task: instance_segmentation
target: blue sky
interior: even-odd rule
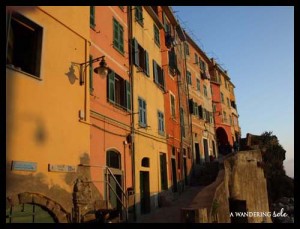
[[[287,152],[284,164],[288,176],[294,177],[294,7],[290,6],[219,6],[173,6],[174,14],[179,17],[182,25],[188,33],[193,33],[197,43],[206,53],[210,57],[214,57],[223,68],[228,70],[229,76],[236,87],[235,91],[240,125],[242,129],[242,137],[245,137],[247,133],[260,134],[266,131],[272,131],[278,138],[280,143]]]

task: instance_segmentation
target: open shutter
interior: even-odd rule
[[[109,74],[108,81],[109,81],[108,84],[108,97],[109,101],[114,102],[115,100],[115,74],[112,70]]]
[[[166,87],[166,84],[164,72],[163,68],[161,68],[162,84],[164,91]]]
[[[154,80],[157,84],[158,82],[158,75],[157,62],[156,64],[155,60],[153,60],[153,68]]]
[[[133,39],[133,45],[132,43],[133,47],[134,53],[133,52],[134,64],[137,66],[139,66],[139,56],[138,43],[136,39]]]
[[[123,31],[123,27],[121,25],[117,25],[119,26],[119,48],[123,53],[124,51],[124,46]]]
[[[124,81],[126,82],[125,86],[126,84],[126,106],[128,111],[132,110],[131,109],[131,86],[129,82],[128,81]]]
[[[149,67],[149,56],[147,51],[145,49],[145,72],[147,76],[150,76]]]
[[[194,112],[194,108],[193,110],[194,106],[193,99],[189,99],[189,110],[190,114],[193,114]]]
[[[114,34],[113,41],[114,47],[120,48],[119,47],[119,28],[118,23],[114,18],[113,23],[113,29],[114,31],[113,36]]]
[[[146,106],[146,104],[147,106],[146,101],[143,101],[144,115],[144,122],[146,127],[147,125],[147,117]]]

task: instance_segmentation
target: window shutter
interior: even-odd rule
[[[128,112],[130,109],[131,111],[131,86],[129,82],[128,81],[124,81],[126,82],[125,86],[126,84],[126,104]]]
[[[194,108],[193,110],[194,106],[193,99],[189,99],[189,110],[190,114],[193,114],[194,112]]]
[[[118,24],[116,20],[114,18],[113,23],[113,29],[114,31],[113,35],[114,33],[113,42],[115,47],[119,47],[119,37]]]
[[[91,54],[89,57],[89,61],[90,69],[89,67],[90,72],[89,70],[90,84],[90,92],[94,91],[93,90],[93,65],[92,61],[93,57]]]
[[[158,73],[157,64],[155,60],[153,60],[153,68],[154,80],[157,84],[158,82]]]
[[[202,107],[200,104],[198,107],[198,114],[200,119],[203,119],[203,114]]]
[[[146,101],[143,101],[144,113],[144,123],[146,127],[147,125],[147,120],[146,107],[147,103],[146,105]]]
[[[123,28],[120,24],[119,26],[119,48],[123,53],[124,51],[124,47],[123,32]]]
[[[108,97],[109,101],[114,102],[115,100],[115,74],[112,70],[109,74],[108,80],[109,78],[108,91]]]
[[[139,54],[138,43],[136,39],[133,39],[133,44],[134,56],[133,54],[134,60],[134,64],[137,66],[139,66]]]
[[[147,51],[145,49],[145,72],[147,76],[150,76],[149,67],[149,56]]]

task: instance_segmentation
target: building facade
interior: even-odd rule
[[[22,221],[31,222],[73,222],[79,220],[78,214],[81,206],[86,205],[85,201],[92,201],[93,197],[86,195],[76,188],[80,185],[84,178],[90,179],[90,172],[78,165],[90,159],[90,127],[84,123],[89,121],[89,98],[88,94],[89,82],[80,71],[80,63],[88,62],[89,44],[89,7],[48,7],[31,7],[25,10],[7,11],[6,64],[6,181],[6,196],[7,222],[18,222]],[[83,190],[93,191],[95,186],[84,184]],[[81,202],[82,197],[86,200]]]

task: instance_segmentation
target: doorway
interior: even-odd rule
[[[177,182],[177,175],[176,166],[176,162],[175,158],[173,158],[171,159],[172,167],[172,178],[173,188],[173,192],[177,192],[178,191]]]
[[[122,209],[122,205],[120,201],[121,199],[122,201],[122,191],[119,185],[117,184],[123,185],[122,184],[122,177],[123,176],[114,174],[114,177],[117,179],[115,180],[112,175],[109,175],[109,183],[111,187],[109,189],[109,201],[113,209],[116,209],[120,211],[121,213]],[[117,183],[118,181],[118,184]]]
[[[210,161],[209,156],[208,143],[207,139],[203,139],[204,150],[205,158],[205,162],[209,162]]]
[[[196,158],[196,164],[200,164],[200,152],[199,143],[195,143]]]
[[[145,214],[149,213],[151,209],[150,206],[150,191],[149,176],[149,172],[147,171],[140,171],[140,198],[141,214]]]

